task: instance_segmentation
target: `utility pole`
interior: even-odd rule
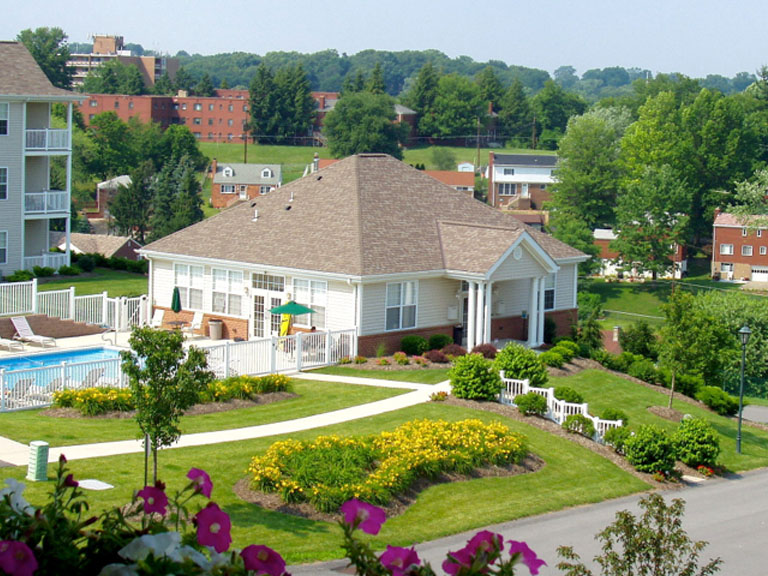
[[[536,141],[536,119],[535,114],[534,114],[532,122],[532,149],[536,149],[537,142]]]

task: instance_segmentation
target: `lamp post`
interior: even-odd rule
[[[751,331],[746,324],[738,332],[741,340],[742,348],[742,354],[740,376],[739,404],[738,419],[738,425],[736,441],[736,450],[738,454],[741,454],[741,440],[742,422],[743,400],[745,361],[746,347],[751,335]]]

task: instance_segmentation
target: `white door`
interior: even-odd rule
[[[768,282],[768,268],[752,268],[751,280],[757,282]]]
[[[268,311],[282,304],[282,298],[279,296],[271,295],[268,293],[257,293],[253,295],[253,338],[260,338],[269,337],[275,335],[279,335],[280,327],[281,315],[277,314],[272,314]]]

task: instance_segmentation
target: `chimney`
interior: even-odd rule
[[[621,331],[621,327],[619,326],[614,326],[613,330],[612,341],[615,342],[619,342],[619,336]]]
[[[312,172],[314,173],[318,171],[319,169],[319,155],[316,151],[314,154]]]
[[[217,159],[213,157],[211,165],[211,180],[212,178],[212,181],[216,174],[217,168]]]

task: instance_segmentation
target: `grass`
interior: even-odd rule
[[[357,368],[347,365],[337,365],[317,369],[312,371],[316,373],[341,376],[360,377],[416,383],[431,384],[436,384],[447,380],[450,368],[433,368],[418,370],[370,370]]]
[[[76,276],[56,276],[38,279],[38,290],[43,291],[62,290],[74,286],[76,290],[76,295],[98,294],[107,291],[110,298],[122,296],[131,297],[139,296],[147,293],[148,279],[146,275],[106,268],[96,268],[91,272]]]
[[[499,522],[623,496],[647,489],[647,485],[599,456],[565,439],[555,437],[523,423],[509,420],[484,412],[435,402],[356,421],[291,435],[294,439],[307,440],[322,434],[368,434],[393,429],[404,422],[418,418],[440,418],[451,421],[472,417],[487,422],[500,419],[513,430],[527,435],[531,450],[544,459],[547,465],[534,473],[505,478],[486,478],[433,486],[421,493],[416,503],[403,514],[388,521],[374,542],[379,549],[386,544],[407,545]],[[240,548],[253,542],[275,547],[290,563],[308,562],[342,557],[340,528],[332,523],[314,521],[270,511],[240,500],[232,491],[232,486],[243,478],[251,457],[263,453],[271,443],[284,436],[160,452],[160,476],[172,490],[179,488],[188,469],[194,466],[209,470],[214,484],[213,498],[232,518],[234,546]],[[98,478],[114,485],[116,489],[88,494],[93,511],[124,504],[143,483],[143,457],[138,454],[69,462],[75,478]],[[32,503],[39,504],[46,500],[50,484],[36,482],[24,494]],[[0,469],[0,478],[11,477],[21,480],[26,470],[20,467]]]
[[[586,370],[572,376],[557,378],[551,381],[551,385],[564,385],[572,387],[581,393],[589,404],[590,414],[599,415],[606,407],[619,408],[628,414],[630,427],[635,428],[643,424],[654,424],[670,432],[674,431],[678,424],[655,416],[646,409],[651,406],[668,406],[668,390],[661,388],[657,391],[600,370]],[[735,453],[735,442],[737,430],[737,423],[735,419],[720,416],[702,407],[686,403],[678,399],[676,394],[672,407],[682,413],[703,418],[710,422],[720,436],[721,453],[717,461],[730,470],[738,472],[768,466],[768,432],[744,425],[742,432],[742,455]]]
[[[186,416],[182,418],[181,427],[184,434],[232,429],[278,422],[288,419],[294,419],[375,401],[402,394],[407,390],[299,380],[292,380],[293,390],[299,397],[269,404],[209,414]],[[0,413],[0,427],[3,436],[25,444],[33,440],[43,440],[54,446],[64,446],[130,439],[138,438],[138,426],[133,418],[118,419],[92,418],[52,418],[39,415],[40,410]]]

